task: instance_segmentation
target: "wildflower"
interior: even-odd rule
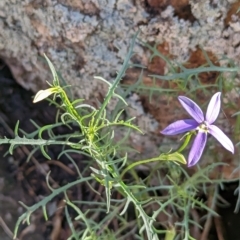
[[[44,90],[39,90],[41,91],[37,92],[36,96],[34,98],[33,103],[39,102],[40,101],[46,98],[52,94],[56,92],[57,92],[57,88],[51,88]]]
[[[232,142],[217,126],[213,125],[214,122],[217,118],[219,114],[220,110],[221,101],[220,96],[221,98],[221,92],[216,92],[212,97],[209,103],[205,118],[201,109],[195,102],[188,98],[183,96],[179,96],[178,99],[183,107],[189,114],[193,119],[189,119],[179,120],[171,124],[164,129],[161,133],[165,135],[173,135],[182,133],[194,130],[198,132],[193,142],[188,158],[188,167],[195,165],[199,160],[202,154],[205,147],[207,141],[207,137],[208,133],[217,139],[222,145],[224,147],[231,152],[234,153],[234,147]]]

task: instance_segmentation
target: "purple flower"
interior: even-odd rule
[[[198,132],[193,142],[188,158],[188,167],[195,165],[199,160],[202,154],[205,147],[207,141],[207,137],[208,133],[209,133],[219,141],[222,145],[224,147],[231,152],[234,153],[234,147],[232,142],[217,126],[213,125],[214,122],[217,118],[219,114],[220,110],[221,101],[220,96],[221,98],[221,92],[216,92],[212,97],[209,103],[205,118],[202,111],[198,105],[190,99],[183,96],[179,96],[178,98],[181,104],[193,119],[189,119],[179,120],[171,124],[164,129],[161,133],[165,135],[173,135],[190,131],[195,130]]]

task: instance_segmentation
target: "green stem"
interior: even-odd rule
[[[151,240],[156,239],[156,235],[153,230],[152,226],[148,218],[149,218],[146,214],[142,206],[139,202],[138,200],[129,189],[121,179],[118,183],[121,187],[122,189],[125,193],[130,201],[134,204],[140,215],[141,216],[145,226],[145,228],[147,235],[148,239]],[[118,175],[113,171],[111,172],[114,178],[118,179]]]
[[[124,170],[121,174],[120,177],[120,179],[122,179],[126,172],[133,168],[133,167],[144,164],[157,161],[162,160],[166,160],[165,158],[161,159],[160,157],[161,155],[159,156],[154,158],[142,160],[135,162],[131,164],[125,169]]]
[[[158,79],[165,80],[172,80],[182,78],[186,78],[186,74],[188,76],[197,74],[205,72],[211,72],[215,71],[220,72],[237,72],[239,71],[239,67],[232,68],[224,67],[211,66],[209,67],[201,67],[192,69],[188,69],[183,72],[179,73],[175,73],[168,76],[156,75],[149,75],[150,77],[154,77]]]
[[[132,55],[132,51],[135,44],[135,43],[138,33],[133,37],[133,39],[130,46],[130,50],[127,55],[124,61],[123,66],[117,76],[113,84],[110,88],[108,93],[101,107],[98,112],[96,117],[96,121],[100,121],[99,120],[101,117],[102,113],[106,107],[112,97],[117,86],[121,80],[124,75],[126,70],[128,66],[129,59],[130,59]]]
[[[142,160],[135,162],[131,164],[125,169],[123,171],[120,176],[121,178],[122,179],[126,172],[133,168],[133,167],[144,164],[157,161],[161,161],[172,160],[168,157],[172,156],[173,158],[174,154],[179,154],[180,156],[180,152],[182,152],[187,146],[192,136],[195,132],[196,131],[191,131],[184,135],[185,139],[185,141],[183,143],[175,152],[171,153],[162,154],[159,156],[154,158]]]

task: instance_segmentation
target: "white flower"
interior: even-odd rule
[[[55,92],[57,92],[57,89],[55,88],[48,88],[50,89],[42,90],[41,90],[38,92],[37,93],[33,100],[33,104],[34,103],[38,102],[46,98]]]

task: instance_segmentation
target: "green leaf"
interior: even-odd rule
[[[50,69],[53,76],[53,82],[54,86],[58,86],[60,85],[59,82],[58,76],[56,71],[52,63],[48,57],[44,54],[44,56],[48,64]]]

